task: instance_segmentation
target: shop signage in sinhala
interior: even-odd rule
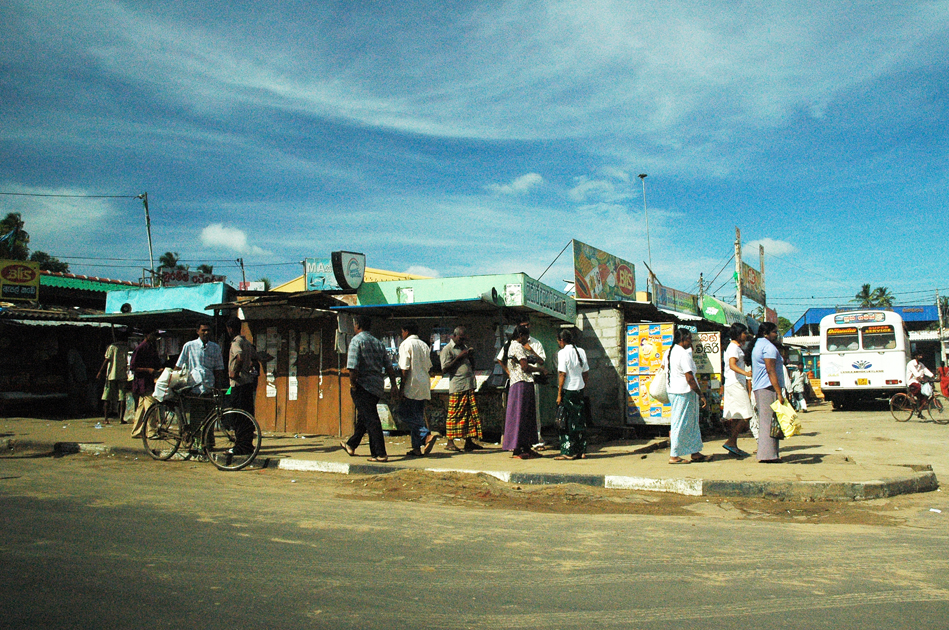
[[[217,282],[224,282],[227,276],[210,274],[201,272],[194,272],[184,269],[177,269],[162,267],[158,273],[161,286],[167,287],[182,286],[191,286],[208,283]]]
[[[40,272],[39,263],[22,261],[2,260],[0,264],[0,300],[27,300],[34,301],[38,299],[38,290],[40,282]]]
[[[654,302],[656,307],[663,309],[686,314],[701,316],[701,312],[698,305],[698,298],[694,295],[655,283],[654,284]]]
[[[629,262],[576,240],[573,243],[575,275],[575,293],[577,298],[586,299],[620,300],[635,301],[636,297],[635,274],[635,266]]]

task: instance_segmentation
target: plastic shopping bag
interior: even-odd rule
[[[776,400],[772,403],[771,407],[780,424],[785,438],[802,433],[801,432],[802,427],[797,414],[793,407],[785,401],[783,404]]]
[[[664,404],[669,403],[669,398],[667,390],[667,382],[668,380],[666,367],[662,367],[656,374],[650,382],[648,386],[648,392],[651,397]]]

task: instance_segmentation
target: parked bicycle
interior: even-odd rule
[[[187,449],[191,456],[205,457],[221,470],[235,471],[246,467],[252,463],[258,454],[261,446],[261,430],[254,416],[242,410],[234,408],[224,408],[224,391],[214,389],[212,397],[194,396],[178,393],[172,398],[154,404],[145,415],[145,426],[142,434],[145,449],[151,457],[157,460],[169,460],[182,449]],[[202,406],[206,407],[210,402],[211,408],[204,417],[196,420],[192,417]]]
[[[920,394],[913,396],[907,393],[901,392],[892,396],[890,400],[890,408],[892,416],[899,422],[906,422],[916,414],[918,418],[923,418],[922,412],[926,411],[933,422],[940,424],[949,424],[949,400],[941,394],[937,394],[927,397]]]

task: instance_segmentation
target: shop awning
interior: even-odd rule
[[[167,310],[134,312],[130,313],[117,313],[86,315],[79,316],[81,321],[98,322],[104,322],[144,329],[148,328],[169,329],[180,329],[196,327],[199,322],[211,322],[212,318],[210,314],[184,309],[169,309]]]
[[[112,324],[101,322],[96,322],[69,320],[42,320],[20,319],[2,319],[0,323],[24,326],[69,327],[108,327]]]
[[[502,310],[508,310],[522,312],[529,312],[541,316],[546,316],[527,307],[508,307],[495,304],[480,298],[471,299],[431,302],[345,306],[331,307],[333,311],[345,312],[353,315],[364,314],[374,317],[397,318],[458,317],[474,313],[487,314],[495,314]]]

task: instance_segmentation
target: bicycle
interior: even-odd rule
[[[237,471],[249,466],[259,453],[261,442],[261,430],[254,416],[244,410],[233,408],[224,408],[224,391],[213,390],[213,397],[190,396],[178,392],[174,397],[155,404],[147,411],[144,419],[143,442],[146,452],[154,459],[164,461],[171,459],[183,445],[193,455],[204,456],[220,470]],[[213,402],[213,407],[202,420],[187,422],[186,399],[195,408],[197,400],[203,403]],[[249,446],[238,444],[238,436],[245,438],[253,430],[253,437]]]
[[[934,394],[930,397],[916,396],[916,401],[907,393],[901,392],[892,396],[889,402],[891,413],[897,422],[907,422],[915,413],[922,418],[922,412],[926,411],[932,421],[938,424],[949,424],[949,400],[941,394]]]

